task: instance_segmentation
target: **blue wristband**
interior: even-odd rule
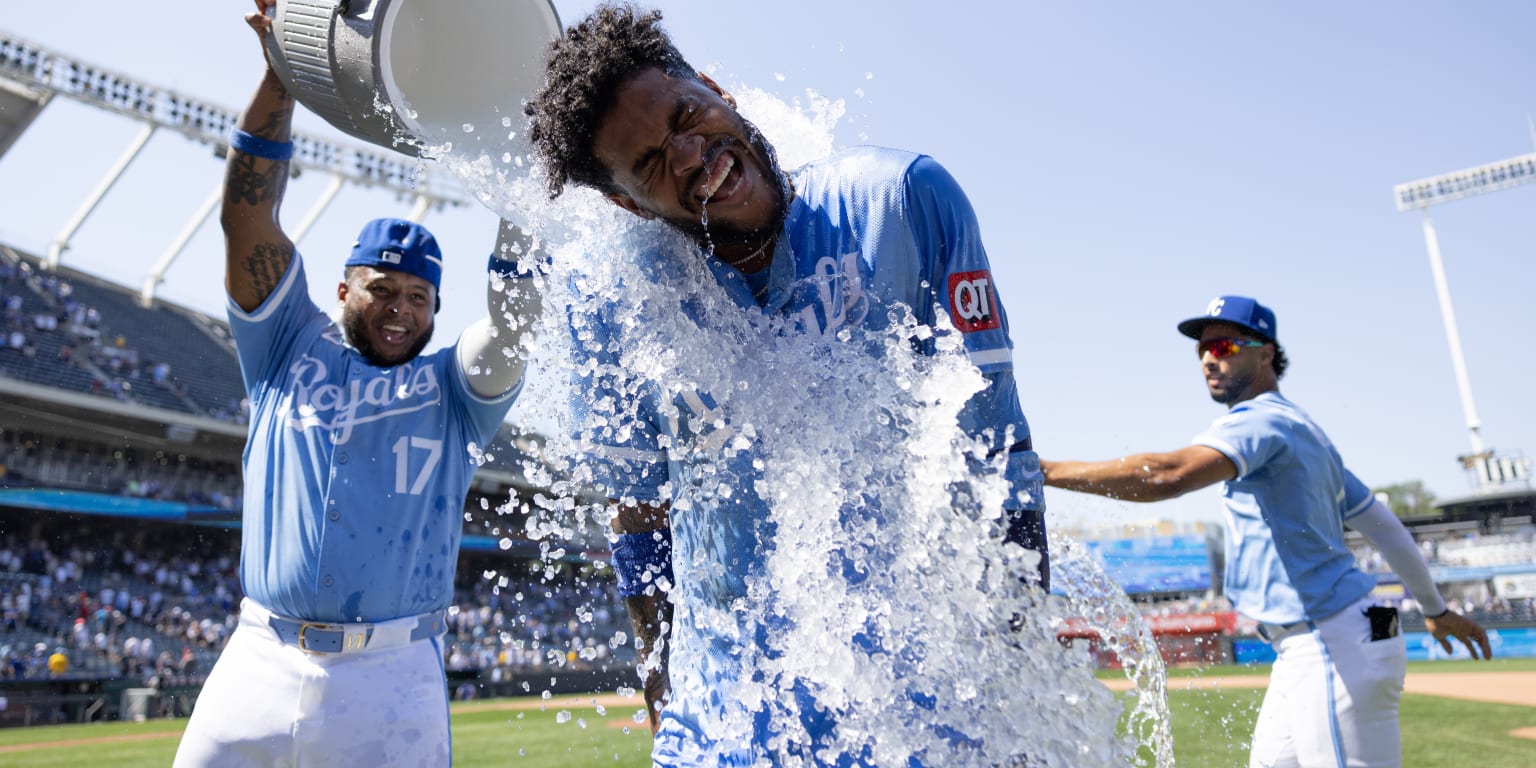
[[[524,270],[519,267],[519,261],[503,259],[492,252],[488,261],[487,270],[504,279],[523,279],[530,278],[547,271],[543,269],[548,263],[547,258],[537,262],[532,270]]]
[[[229,147],[244,154],[273,161],[285,161],[291,158],[295,149],[292,142],[277,142],[262,138],[236,128],[232,130],[229,139]]]
[[[656,583],[664,578],[669,586],[674,581],[671,558],[672,546],[671,532],[668,528],[649,532],[620,534],[612,549],[612,566],[614,570],[619,594],[623,597],[633,597],[647,594]]]

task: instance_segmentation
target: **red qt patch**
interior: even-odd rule
[[[951,319],[956,328],[965,333],[995,329],[1001,327],[1000,315],[990,273],[986,270],[952,273],[948,279]]]

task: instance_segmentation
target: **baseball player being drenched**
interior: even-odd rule
[[[1177,330],[1194,339],[1211,398],[1230,409],[1187,447],[1168,453],[1139,454],[1102,462],[1042,461],[1048,485],[1132,501],[1158,501],[1221,482],[1227,523],[1225,592],[1239,612],[1259,623],[1259,632],[1278,652],[1251,746],[1250,766],[1381,767],[1402,765],[1397,711],[1405,677],[1406,651],[1395,608],[1377,604],[1371,595],[1376,579],[1358,569],[1343,536],[1346,524],[1368,538],[1422,606],[1427,628],[1449,653],[1451,636],[1460,640],[1474,657],[1489,657],[1490,643],[1482,627],[1447,608],[1411,535],[1392,512],[1347,469],[1326,435],[1303,411],[1280,394],[1277,384],[1288,363],[1278,339],[1275,313],[1249,297],[1223,296],[1212,302],[1204,315],[1181,322]]]
[[[293,100],[270,67],[231,136],[223,204],[229,317],[252,409],[246,450],[241,577],[244,593],[239,624],[200,695],[176,757],[176,766],[448,766],[452,757],[441,638],[452,595],[465,496],[476,465],[469,447],[490,442],[521,386],[525,361],[501,350],[516,347],[540,300],[511,263],[491,257],[490,317],[469,326],[452,347],[422,355],[433,331],[443,257],[431,233],[408,220],[379,219],[363,227],[336,292],[343,317],[339,326],[311,301],[304,266],[276,219],[290,165]],[[245,17],[260,37],[269,34],[269,19],[260,12]],[[275,1],[257,0],[259,12]]]
[[[685,61],[660,26],[660,13],[605,3],[552,46],[543,90],[528,105],[531,137],[556,195],[568,184],[594,188],[635,217],[661,220],[696,243],[699,250],[677,256],[703,260],[736,309],[768,317],[794,337],[876,339],[899,307],[907,307],[925,329],[952,323],[968,357],[988,381],[959,414],[959,429],[985,443],[1009,486],[1006,540],[1045,555],[1041,477],[1015,387],[1007,320],[990,286],[990,267],[971,205],[953,177],[929,156],[872,147],[853,148],[787,173],[779,168],[773,146],[740,114],[733,97]],[[761,624],[746,603],[767,599],[746,585],[768,582],[765,554],[785,540],[773,534],[775,506],[759,481],[766,449],[755,444],[712,463],[707,443],[729,432],[711,394],[688,392],[670,400],[650,372],[620,381],[618,353],[627,338],[609,309],[599,309],[576,330],[582,380],[578,407],[636,415],[621,431],[594,426],[588,460],[615,503],[614,569],[639,639],[663,658],[645,673],[657,765],[874,764],[873,745],[839,729],[842,690],[824,695],[794,673],[780,678],[783,696],[768,702],[752,690],[775,663],[774,634],[788,631],[765,617]],[[871,628],[851,640],[828,631],[822,640],[873,665],[883,665],[872,638],[887,629]],[[847,519],[878,519],[878,482],[846,509]],[[630,257],[657,265],[669,257],[640,249]],[[941,738],[982,746],[947,731]],[[956,300],[962,281],[976,292]]]

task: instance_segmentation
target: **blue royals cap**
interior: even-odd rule
[[[1206,326],[1218,322],[1238,326],[1258,337],[1272,343],[1278,342],[1275,313],[1252,298],[1237,296],[1221,296],[1211,301],[1204,315],[1180,322],[1177,327],[1181,333],[1191,338],[1199,339]]]
[[[425,228],[411,221],[393,218],[381,218],[368,222],[360,232],[345,266],[372,266],[399,271],[417,276],[431,283],[435,289],[439,289],[442,269],[442,255],[434,236]]]

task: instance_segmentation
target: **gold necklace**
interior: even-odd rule
[[[752,267],[768,252],[771,261],[771,252],[770,247],[776,243],[777,233],[768,237],[759,247],[746,257],[730,264],[740,272],[746,274],[758,271]]]

